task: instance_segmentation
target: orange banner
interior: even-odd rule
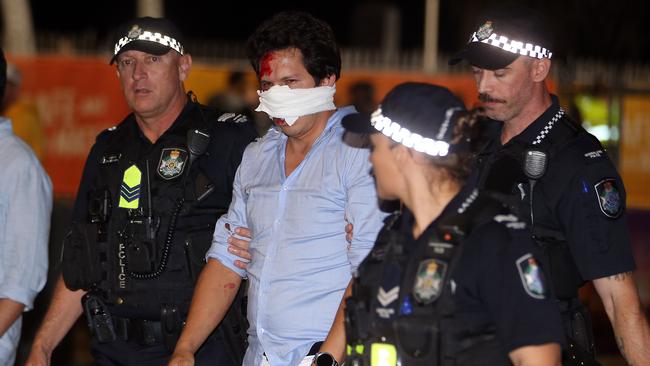
[[[103,130],[120,122],[130,111],[124,101],[114,67],[109,66],[106,59],[92,57],[41,56],[32,58],[9,57],[10,61],[18,66],[24,78],[19,102],[7,113],[14,122],[15,128],[37,151],[53,181],[55,195],[73,197],[76,192],[86,157],[97,134]],[[360,83],[371,84],[372,103],[377,103],[393,86],[406,81],[432,82],[447,86],[470,106],[476,102],[476,88],[470,75],[434,76],[417,73],[353,70],[345,71],[337,86],[336,105],[346,105],[352,102],[351,86]],[[195,92],[202,103],[207,104],[211,97],[226,88],[231,68],[195,63],[187,83],[187,89]],[[256,101],[257,82],[252,72],[246,71],[246,79],[248,86],[247,98],[251,104]]]
[[[650,95],[626,95],[623,100],[623,115],[621,127],[622,131],[620,153],[620,171],[626,187],[627,195],[627,202],[629,207],[646,209],[650,208],[650,189],[647,188],[650,181],[650,155],[648,151],[650,144]]]
[[[55,194],[71,196],[75,194],[87,154],[97,134],[104,129],[116,124],[128,113],[128,108],[123,100],[114,69],[107,64],[106,60],[93,58],[79,58],[47,56],[35,58],[10,58],[10,62],[14,62],[22,72],[22,80],[21,103],[35,105],[39,125],[29,127],[34,134],[37,128],[41,128],[45,136],[42,148],[43,163],[53,182]],[[28,127],[19,125],[25,120],[34,120],[33,115],[29,118],[18,115],[11,115],[18,130]]]

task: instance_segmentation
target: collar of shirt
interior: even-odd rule
[[[560,108],[558,96],[551,95],[552,103],[547,110],[534,121],[523,131],[518,135],[511,140],[525,143],[532,143],[546,126],[551,119],[556,115]]]
[[[194,110],[199,107],[188,98],[186,105],[169,128],[161,135],[157,141],[162,141],[167,134],[173,133],[178,129],[184,127],[189,121],[188,115],[193,112],[199,112]],[[151,146],[152,144],[150,140],[146,137],[138,125],[134,114],[132,113],[126,118],[125,122],[130,123],[131,132],[137,134],[142,144]]]
[[[518,135],[513,138],[507,143],[501,146],[500,139],[503,126],[503,122],[490,120],[486,122],[490,124],[486,129],[485,136],[487,136],[488,141],[481,153],[482,154],[493,152],[503,146],[508,146],[517,143],[521,143],[528,144],[532,143],[546,126],[551,119],[556,115],[560,108],[558,96],[551,95],[552,103],[550,107],[545,111]]]

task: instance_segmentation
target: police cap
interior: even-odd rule
[[[503,5],[489,10],[479,17],[479,21],[468,42],[462,50],[449,60],[450,66],[464,59],[473,65],[484,69],[493,70],[505,68],[521,55],[540,59],[552,57],[550,32],[541,16],[533,10],[525,7],[514,5]]]
[[[116,60],[120,53],[130,50],[135,50],[155,55],[164,55],[172,49],[182,55],[184,54],[183,41],[183,37],[179,29],[170,21],[164,18],[141,17],[124,24],[118,29],[116,39],[114,45],[113,55],[110,61],[110,65]]]
[[[370,116],[359,114],[351,114],[344,117],[342,123],[343,127],[350,132],[367,134],[380,132],[397,142],[431,156],[446,156],[449,152],[457,113],[465,110],[464,104],[446,88],[431,84],[410,82],[398,85],[387,94],[376,111]]]

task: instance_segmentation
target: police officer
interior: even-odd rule
[[[371,159],[379,196],[384,199],[400,199],[405,206],[403,213],[389,217],[372,251],[360,266],[346,309],[348,356],[346,364],[379,366],[400,365],[523,365],[558,365],[560,360],[560,346],[563,336],[559,313],[547,285],[537,249],[526,231],[526,224],[499,202],[480,193],[473,187],[463,185],[470,168],[476,116],[465,111],[463,104],[445,88],[429,84],[407,83],[396,86],[384,99],[369,121],[349,116],[343,123],[347,130],[358,133],[370,133],[372,148]],[[325,355],[316,359],[316,365],[329,365]]]
[[[93,335],[92,352],[97,365],[163,365],[167,362],[182,328],[189,307],[195,280],[204,263],[205,251],[209,248],[216,219],[229,207],[233,177],[245,147],[254,137],[254,130],[244,117],[230,113],[221,114],[200,105],[191,93],[186,95],[183,84],[190,71],[192,60],[183,47],[182,34],[167,19],[146,17],[133,20],[119,31],[111,63],[116,63],[118,76],[126,100],[133,112],[118,125],[99,134],[87,160],[74,208],[72,228],[65,241],[61,277],[57,284],[51,305],[33,343],[28,365],[47,365],[53,349],[68,331],[80,314],[84,313]],[[239,365],[243,356],[245,323],[237,303],[229,313],[229,320],[205,342],[197,358],[197,364]]]
[[[631,364],[650,364],[650,331],[640,303],[632,273],[635,267],[626,222],[624,185],[612,162],[598,140],[568,118],[557,97],[549,93],[545,83],[551,64],[552,51],[549,33],[543,20],[530,9],[510,6],[491,10],[479,19],[479,25],[464,48],[450,63],[466,59],[471,65],[485,113],[490,119],[488,131],[489,142],[478,156],[475,180],[480,188],[511,200],[512,205],[529,221],[533,237],[544,250],[550,265],[552,279],[562,312],[570,348],[564,353],[565,363],[593,364],[593,342],[589,315],[578,299],[578,289],[587,281],[592,281],[612,324],[620,350]]]

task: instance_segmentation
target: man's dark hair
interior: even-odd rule
[[[301,51],[305,68],[315,79],[317,83],[321,80],[334,74],[338,80],[340,78],[341,60],[340,51],[331,28],[327,23],[305,12],[293,11],[285,11],[275,15],[270,19],[261,24],[249,38],[247,42],[247,50],[248,56],[256,75],[260,77],[260,62],[267,53],[288,48],[295,48]]]
[[[4,97],[4,95],[7,77],[7,65],[3,50],[0,47],[0,100],[1,102]]]

